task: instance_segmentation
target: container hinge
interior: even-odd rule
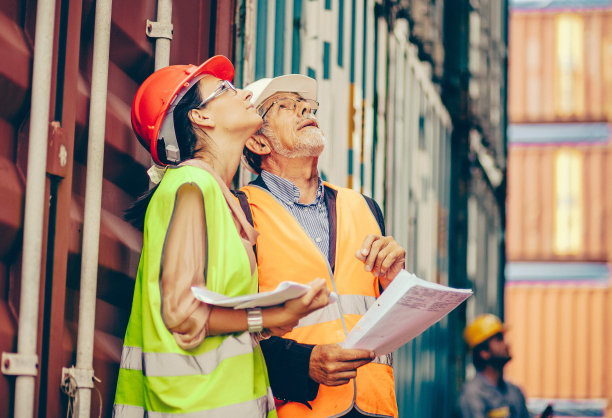
[[[38,373],[39,364],[38,363],[38,356],[35,354],[24,354],[3,352],[1,362],[2,362],[1,367],[2,373],[6,375],[27,376],[36,376]]]
[[[172,40],[173,36],[173,24],[169,23],[156,22],[151,20],[147,19],[146,24],[146,35],[151,38],[164,38]]]
[[[94,376],[94,369],[83,369],[72,367],[68,368],[62,368],[62,374],[60,386],[65,393],[69,395],[76,392],[76,388],[94,388],[94,379],[97,383],[102,381]]]

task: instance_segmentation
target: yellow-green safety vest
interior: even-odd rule
[[[236,296],[258,292],[257,273],[251,274],[249,260],[220,187],[211,174],[197,167],[186,166],[167,170],[147,209],[145,220],[143,247],[135,285],[132,309],[125,337],[121,359],[113,415],[118,418],[147,417],[153,418],[162,417],[277,417],[261,347],[253,343],[248,332],[206,337],[202,344],[189,351],[179,347],[172,334],[165,325],[161,313],[161,266],[166,237],[173,216],[177,192],[183,184],[192,184],[200,188],[204,200],[207,234],[207,254],[206,285],[209,290],[229,296]]]

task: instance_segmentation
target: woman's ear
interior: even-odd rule
[[[214,128],[215,124],[211,117],[202,109],[192,109],[188,114],[189,119],[192,123],[201,127]]]
[[[256,154],[261,156],[266,155],[271,153],[271,148],[268,143],[267,139],[263,135],[253,134],[247,141],[245,145],[249,150]]]

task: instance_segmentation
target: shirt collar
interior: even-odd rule
[[[313,205],[317,205],[322,202],[323,194],[323,183],[320,177],[318,179],[318,186],[315,199],[312,203],[306,204],[299,203],[300,194],[300,190],[290,181],[266,171],[262,169],[261,176],[264,182],[274,197],[287,204],[299,204],[304,206]]]
[[[505,391],[506,387],[506,383],[503,379],[496,385],[492,384],[481,372],[477,372],[475,377],[482,381],[480,382],[483,384],[487,386],[493,387],[499,390],[504,391]]]

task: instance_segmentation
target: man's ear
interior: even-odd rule
[[[192,109],[188,114],[189,119],[192,123],[202,127],[215,128],[215,123],[203,109]]]
[[[268,143],[267,139],[263,135],[253,134],[247,141],[245,145],[250,151],[256,154],[261,156],[266,155],[271,153],[271,148]]]
[[[490,350],[486,349],[481,351],[480,350],[480,355],[483,360],[487,361],[491,358],[492,354],[491,354]]]

